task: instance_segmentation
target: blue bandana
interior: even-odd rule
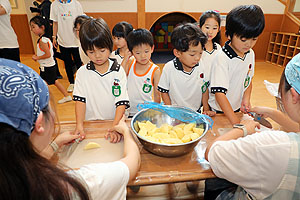
[[[18,62],[10,60],[0,58],[0,122],[10,125],[20,131],[24,132],[29,135],[31,134],[35,122],[41,110],[45,108],[48,104],[49,100],[49,93],[48,88],[46,84],[36,72],[30,68]]]
[[[287,65],[285,69],[285,76],[287,80],[287,81],[300,95],[300,53],[297,54],[297,55],[292,58],[292,59]]]

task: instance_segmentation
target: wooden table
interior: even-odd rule
[[[139,186],[161,184],[181,182],[191,181],[202,180],[215,177],[212,171],[209,167],[205,169],[197,162],[196,155],[195,151],[185,155],[178,157],[173,158],[169,158],[157,156],[145,150],[136,138],[137,143],[139,144],[141,155],[141,166],[135,180],[132,181],[127,185],[132,186]],[[107,129],[111,127],[112,121],[89,121],[84,123],[84,129],[86,134],[86,138],[96,138],[103,137],[107,130]],[[214,121],[213,129],[207,132],[206,136],[203,138],[209,143],[213,141],[217,137],[218,133],[218,128],[227,128],[231,126],[227,118],[223,114],[219,114],[212,118]],[[61,122],[61,131],[75,131],[75,122]],[[130,127],[130,121],[127,121],[127,122]],[[243,116],[239,112],[237,115]]]

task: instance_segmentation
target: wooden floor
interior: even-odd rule
[[[255,71],[255,75],[253,81],[253,88],[251,98],[251,102],[252,106],[266,106],[276,108],[275,98],[268,93],[264,84],[264,80],[275,83],[279,81],[283,68],[278,66],[273,65],[262,61],[256,62]],[[156,199],[154,200],[163,199],[170,199],[170,195],[174,199],[202,199],[203,186],[203,182],[201,182],[196,194],[192,194],[186,190],[186,183],[180,183],[171,185],[166,185],[150,186],[142,187],[138,193],[131,192],[133,191],[128,191],[128,199]],[[62,104],[57,104],[57,113],[60,121],[75,121],[75,113],[74,102],[69,102]],[[21,62],[29,66],[38,72],[39,72],[38,63],[33,61],[31,58],[32,55],[21,55]],[[64,78],[58,80],[67,88],[69,84],[67,78],[64,68],[63,62],[58,59],[60,71]],[[50,86],[50,90],[56,102],[64,96],[59,92],[55,86]],[[164,66],[161,63],[160,67]]]

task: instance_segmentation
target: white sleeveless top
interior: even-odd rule
[[[51,56],[49,58],[43,59],[38,60],[39,63],[41,67],[51,67],[55,65],[55,62],[53,57],[54,53],[53,51],[53,47],[52,43],[50,39],[46,37],[42,37],[40,40],[40,42],[47,43],[50,50],[50,52]],[[41,50],[39,43],[37,43],[37,56],[41,56],[45,54],[45,52]]]
[[[138,112],[137,107],[138,103],[144,103],[144,101],[152,101],[153,90],[155,89],[153,83],[153,79],[154,73],[158,68],[158,66],[152,63],[151,64],[146,73],[141,75],[136,73],[135,69],[136,65],[136,60],[134,59],[131,64],[128,72],[128,76],[127,85],[129,98],[130,102],[130,106],[129,115],[132,116],[136,113]]]

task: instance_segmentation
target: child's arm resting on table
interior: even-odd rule
[[[225,115],[229,120],[232,125],[237,124],[240,122],[240,121],[236,115],[235,114],[225,94],[221,92],[216,92],[215,95],[216,100],[219,105],[224,113]]]
[[[84,136],[85,135],[83,127],[83,123],[85,118],[86,106],[86,104],[85,103],[80,101],[76,101],[75,104],[76,121],[76,128],[74,134],[79,134]]]

